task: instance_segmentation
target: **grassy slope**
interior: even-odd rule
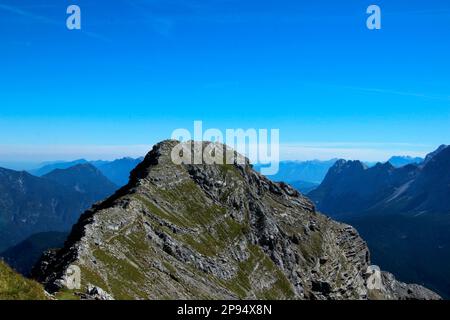
[[[0,260],[0,300],[43,300],[47,299],[43,289],[39,284],[33,281],[27,279],[18,274],[2,262]]]

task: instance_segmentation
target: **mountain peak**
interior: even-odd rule
[[[424,161],[424,159],[419,157],[403,156],[393,156],[387,161],[390,163],[395,167],[402,167],[411,164],[415,165],[419,164]]]
[[[233,151],[230,153],[234,156],[234,160],[226,161],[227,153],[230,149],[226,145],[219,143],[206,142],[190,141],[181,143],[180,141],[174,140],[164,140],[154,146],[150,152],[146,155],[141,163],[137,165],[135,169],[131,171],[130,178],[131,182],[147,177],[150,173],[152,168],[157,166],[158,168],[152,175],[156,180],[160,180],[160,175],[167,175],[172,169],[176,169],[180,166],[174,163],[172,158],[175,153],[175,148],[180,147],[179,150],[184,149],[181,151],[186,153],[183,159],[187,160],[188,164],[181,165],[189,169],[196,166],[189,163],[195,163],[194,157],[199,157],[204,162],[204,157],[207,151],[212,152],[216,152],[224,156],[219,158],[219,162],[226,162],[232,164],[223,164],[223,166],[232,166],[237,164],[237,158],[243,164],[242,167],[251,167],[250,161],[246,158]],[[204,168],[209,168],[214,167],[209,165],[198,165]],[[188,155],[190,156],[188,160]]]
[[[253,170],[248,161],[243,164],[208,165],[174,164],[170,156],[178,141],[169,140],[156,145],[131,174],[130,182],[113,196],[85,213],[74,227],[64,248],[41,263],[35,270],[34,275],[46,284],[48,290],[57,291],[67,286],[70,269],[76,267],[81,271],[81,288],[77,294],[85,294],[94,286],[116,299],[212,299],[323,299],[368,298],[370,291],[363,276],[369,268],[369,252],[364,242],[352,227],[335,222],[316,212],[313,204],[288,185],[281,183],[274,183]],[[396,281],[391,279],[378,291],[385,298],[398,298],[404,294],[391,289]],[[193,146],[208,147],[211,143],[193,143]],[[214,144],[218,149],[226,146]]]
[[[442,152],[443,151],[445,150],[450,146],[442,144],[434,151],[428,154],[425,159],[423,164],[425,165],[430,161],[436,156]]]
[[[42,178],[56,182],[64,186],[71,188],[80,193],[88,194],[93,197],[93,200],[100,200],[114,192],[118,187],[110,181],[95,167],[89,163],[83,163],[81,164],[77,164],[71,167],[64,169],[56,169],[42,176]]]
[[[79,163],[74,165],[67,168],[57,168],[46,174],[42,176],[44,177],[49,176],[59,173],[64,172],[70,172],[77,173],[84,172],[97,173],[99,172],[97,168],[91,164],[87,162],[85,163]]]
[[[66,169],[75,166],[79,164],[84,164],[88,163],[88,161],[84,159],[76,159],[78,160],[70,161],[61,161],[49,162],[43,163],[43,166],[37,169],[31,170],[29,171],[32,175],[39,176],[39,177],[49,173],[54,170],[57,169]]]
[[[146,155],[141,163],[136,166],[136,168],[131,171],[130,176],[130,181],[134,181],[138,179],[143,178],[147,175],[150,168],[156,165],[161,164],[172,165],[171,157],[171,153],[174,147],[181,142],[174,140],[165,140],[153,146],[152,150]]]
[[[388,170],[386,171],[394,170],[395,168],[395,167],[392,163],[388,161],[388,162],[381,163],[383,162],[379,162],[373,167],[375,168],[383,170]]]
[[[334,177],[341,175],[344,171],[347,174],[352,174],[360,172],[367,170],[367,165],[362,162],[358,160],[348,160],[340,159],[330,168],[323,182],[325,184],[327,180],[334,179]]]

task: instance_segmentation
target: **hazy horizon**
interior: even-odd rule
[[[81,147],[67,146],[61,147],[60,153],[39,153],[39,147],[34,146],[29,149],[15,146],[14,153],[4,146],[0,146],[0,167],[15,170],[30,170],[38,168],[49,163],[60,162],[70,162],[82,159],[89,161],[110,161],[123,158],[136,158],[143,157],[151,150],[152,146],[100,146]],[[401,148],[397,147],[402,144],[391,145],[389,149],[383,148],[376,149],[377,145],[372,143],[372,148],[362,150],[360,144],[343,143],[339,144],[321,143],[323,144],[311,143],[280,145],[280,162],[289,161],[326,161],[335,159],[358,160],[371,163],[388,161],[392,156],[419,157],[423,158],[429,153],[437,149],[439,146],[432,147],[424,146],[413,146],[420,149],[412,151],[407,149],[408,145]],[[358,157],[361,155],[371,155],[371,157],[367,158]],[[48,150],[54,151],[59,148],[54,146]],[[104,150],[103,154],[99,153],[99,149]],[[72,151],[69,153],[63,153],[68,150]]]

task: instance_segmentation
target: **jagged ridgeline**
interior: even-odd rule
[[[95,293],[95,297],[121,299],[300,299],[439,298],[432,292],[419,286],[397,282],[390,274],[375,272],[376,268],[370,268],[369,252],[365,243],[352,227],[333,221],[316,211],[312,202],[287,185],[274,183],[254,171],[247,160],[245,164],[201,165],[173,164],[170,153],[178,141],[165,141],[158,144],[131,173],[130,182],[113,196],[85,213],[74,227],[64,248],[54,253],[48,253],[34,271],[35,277],[46,285],[47,290],[68,296],[90,298],[89,293]],[[72,286],[70,266],[77,266],[81,272],[81,289],[68,290]]]

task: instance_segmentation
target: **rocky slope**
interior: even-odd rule
[[[70,291],[79,297],[90,298],[94,292],[96,298],[133,299],[364,299],[370,298],[395,299],[421,298],[430,299],[439,297],[423,287],[397,282],[392,276],[370,266],[370,257],[366,244],[352,227],[335,222],[315,211],[314,205],[288,185],[273,183],[253,170],[247,161],[245,165],[174,165],[169,156],[177,141],[165,141],[155,146],[140,165],[131,174],[130,182],[113,196],[85,213],[74,227],[64,248],[57,252],[49,252],[34,270],[34,275],[51,292],[65,290],[72,287],[71,271],[78,268],[81,272],[81,288]]]

